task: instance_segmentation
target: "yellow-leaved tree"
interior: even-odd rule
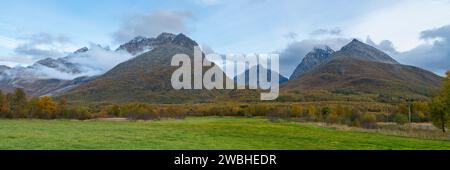
[[[51,97],[47,96],[43,96],[45,97],[41,97],[37,103],[37,107],[38,107],[41,113],[41,114],[45,116],[45,118],[55,118],[55,114],[57,107],[56,109],[56,104]]]
[[[434,97],[430,105],[430,118],[434,125],[439,128],[445,133],[450,123],[450,71],[447,71],[447,76],[444,80],[442,89],[438,95]]]

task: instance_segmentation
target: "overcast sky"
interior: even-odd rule
[[[56,58],[82,47],[97,44],[114,48],[138,35],[150,37],[155,36],[162,32],[184,33],[203,45],[209,47],[220,54],[237,53],[258,53],[277,52],[281,53],[282,74],[288,76],[306,53],[317,45],[327,45],[337,50],[354,37],[386,51],[402,63],[423,67],[438,74],[442,75],[445,70],[450,69],[450,24],[450,0],[425,1],[421,0],[309,0],[170,0],[166,1],[132,0],[16,0],[1,2],[0,19],[0,64],[15,65],[28,65],[39,59],[49,57]]]

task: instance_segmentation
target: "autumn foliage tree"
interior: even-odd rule
[[[450,70],[448,73],[447,71],[447,76],[444,80],[443,87],[439,94],[433,98],[432,102],[430,105],[431,112],[430,113],[430,118],[434,125],[439,128],[445,133],[450,123]]]
[[[9,106],[9,101],[7,99],[7,95],[4,94],[3,91],[0,90],[0,117],[7,117],[7,115],[8,115],[10,111]]]
[[[56,104],[51,97],[47,96],[43,96],[45,97],[41,97],[37,104],[40,111],[46,116],[43,118],[55,118],[56,116],[55,117],[56,108]]]

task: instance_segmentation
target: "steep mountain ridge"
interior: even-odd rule
[[[123,50],[129,52],[130,54],[137,55],[150,51],[153,49],[163,45],[173,43],[171,44],[176,44],[187,47],[197,45],[197,43],[191,40],[183,34],[175,35],[176,34],[167,33],[163,33],[161,34],[155,38],[148,38],[141,36],[139,36],[128,42],[124,44],[119,46],[116,50],[117,51]],[[181,44],[184,43],[186,44]]]
[[[362,42],[356,39],[353,39],[350,43],[343,47],[332,56],[332,58],[339,57],[352,57],[356,59],[365,60],[384,63],[391,64],[400,64],[394,59],[385,53],[378,49]]]
[[[302,61],[294,71],[289,79],[292,80],[297,78],[316,67],[316,66],[321,64],[325,62],[330,56],[330,55],[336,51],[333,50],[327,46],[326,46],[322,48],[317,47],[315,48],[304,57]]]

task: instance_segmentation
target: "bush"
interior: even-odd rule
[[[425,116],[423,113],[419,112],[420,113],[415,113],[411,115],[412,117],[411,116],[412,122],[422,122],[424,120]]]
[[[325,121],[329,115],[330,115],[332,111],[331,108],[327,107],[323,107],[321,110],[321,117],[322,121]]]
[[[278,121],[280,119],[289,119],[291,117],[292,113],[292,109],[291,109],[287,107],[277,107],[279,108],[272,107],[267,110],[266,116],[267,116],[269,120],[274,121]]]
[[[75,119],[84,120],[92,118],[91,115],[91,114],[88,108],[86,107],[78,107],[80,108],[73,109],[69,109],[67,116],[67,118],[71,119]]]
[[[165,111],[164,108],[160,108],[160,109],[153,108],[146,104],[129,104],[124,106],[123,105],[123,109],[121,109],[121,114],[129,119],[134,120],[151,120],[158,119],[160,118],[160,114],[163,113],[164,115]]]
[[[106,114],[109,115],[113,116],[114,117],[120,117],[121,115],[121,110],[119,105],[115,104],[114,105],[106,107]]]
[[[408,121],[408,116],[407,116],[403,114],[397,114],[393,115],[393,118],[392,118],[394,122],[396,122],[398,124],[402,125],[407,123]]]
[[[376,127],[377,119],[376,121],[376,116],[374,114],[368,113],[366,113],[362,115],[361,120],[361,126],[364,128],[374,128]]]
[[[305,114],[306,120],[311,121],[319,121],[318,110],[315,106],[311,105],[309,105],[307,109],[306,111],[305,109]]]
[[[357,108],[353,108],[348,113],[344,115],[344,118],[342,123],[347,125],[350,126],[354,126],[359,127],[360,125],[361,115],[362,115],[361,111]]]
[[[175,106],[171,106],[167,108],[166,111],[169,114],[167,114],[162,117],[167,117],[179,119],[184,119],[186,116],[186,111],[181,107]]]

